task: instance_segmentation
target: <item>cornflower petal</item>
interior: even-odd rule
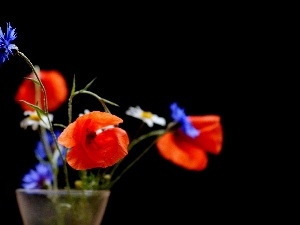
[[[65,147],[70,149],[67,154],[66,160],[71,167],[78,170],[82,170],[94,168],[105,168],[116,163],[128,154],[127,148],[129,143],[129,138],[127,132],[122,129],[115,126],[124,121],[122,119],[109,113],[97,111],[92,112],[79,116],[76,120],[67,127],[64,130],[58,138],[58,142]]]
[[[18,50],[18,47],[14,44],[10,43],[13,41],[17,38],[16,32],[14,27],[13,29],[9,22],[8,24],[7,22],[7,29],[5,34],[0,27],[0,65],[10,58],[9,57],[9,56],[14,54],[13,51],[14,50]]]
[[[178,103],[172,103],[170,107],[172,111],[171,117],[177,122],[181,124],[181,129],[189,136],[194,138],[194,137],[198,136],[200,132],[196,129],[193,126],[185,113],[183,109],[179,108],[180,107],[176,104]]]
[[[63,165],[63,161],[61,157],[60,158],[59,150],[56,148],[55,143],[50,132],[49,131],[46,133],[46,137],[44,137],[44,140],[47,140],[50,149],[52,153],[52,157],[53,162],[57,163],[58,166],[62,166]],[[38,158],[43,159],[47,159],[47,156],[44,144],[43,145],[42,141],[39,141],[36,146],[35,150],[35,154],[36,154]],[[66,150],[63,146],[59,145],[60,150],[63,156],[64,158],[66,154]],[[56,137],[58,137],[59,136],[61,132],[57,131],[54,131]]]
[[[22,180],[23,182],[22,184],[23,188],[27,189],[38,188],[46,188],[50,186],[53,180],[53,174],[51,168],[52,167],[48,164],[42,164],[40,163],[36,165],[35,170],[31,169],[23,178]]]

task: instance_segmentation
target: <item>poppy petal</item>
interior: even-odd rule
[[[67,84],[62,74],[55,70],[51,70],[47,71],[43,70],[40,70],[40,78],[46,90],[47,95],[48,107],[49,113],[55,110],[63,104],[66,100],[68,96],[68,91]],[[32,104],[36,104],[35,93],[35,84],[31,80],[25,79],[20,85],[15,96],[15,100],[19,103],[21,107],[24,111],[29,110],[33,111],[33,108],[25,103],[19,101],[22,100],[26,101]],[[44,103],[43,98],[43,94],[42,90],[40,94],[41,98],[40,104],[43,106]],[[26,77],[33,78],[32,74]]]
[[[156,144],[159,152],[165,159],[169,160],[175,164],[182,167],[186,169],[198,171],[204,170],[207,166],[208,162],[208,158],[204,150],[194,145],[189,142],[185,141],[185,136],[183,132],[173,133],[170,132],[165,134],[159,138]]]
[[[128,150],[129,138],[125,130],[114,126],[116,126],[123,121],[122,119],[109,113],[97,111],[94,111],[87,114],[85,114],[79,117],[65,129],[59,137],[58,142],[66,147],[71,148],[67,154],[66,158],[69,165],[73,168],[78,170],[82,170],[94,168],[104,168],[113,165],[128,154]]]
[[[67,84],[62,74],[55,70],[51,70],[49,71],[42,71],[41,74],[42,81],[45,87],[48,98],[48,105],[49,111],[53,111],[55,110],[67,100],[68,94]]]
[[[70,148],[76,145],[76,140],[73,138],[74,134],[74,130],[76,126],[76,121],[68,125],[59,136],[58,139],[58,143],[66,147],[66,148]]]
[[[188,140],[188,141],[197,146],[204,149],[204,150],[213,154],[218,154],[221,152],[223,140],[223,132],[222,127],[220,121],[220,117],[216,115],[208,115],[206,116],[190,116],[188,117],[192,123],[194,127],[198,130],[200,130],[200,135],[199,135],[194,139],[192,139]]]
[[[123,122],[124,121],[120,118],[112,114],[104,112],[97,111],[93,111],[91,112],[83,115],[77,118],[76,123],[77,121],[76,129],[85,129],[88,127],[89,130],[93,130],[95,131],[99,129],[103,128],[110,125],[117,125]],[[75,132],[81,132],[83,131],[79,130]]]
[[[69,165],[73,168],[78,170],[82,170],[94,168],[105,168],[114,164],[124,157],[128,154],[127,147],[129,143],[129,139],[127,133],[123,129],[119,128],[113,128],[105,131],[96,136],[91,143],[81,143],[75,146],[68,152],[67,157],[67,161]]]

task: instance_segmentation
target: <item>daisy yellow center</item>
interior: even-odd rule
[[[32,120],[39,121],[40,119],[38,115],[36,114],[32,114],[28,117]]]
[[[143,111],[142,113],[142,117],[145,118],[150,118],[148,119],[152,118],[153,114],[150,112]]]

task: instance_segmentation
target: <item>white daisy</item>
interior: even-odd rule
[[[126,112],[127,115],[132,116],[136,118],[140,119],[144,122],[150,127],[152,127],[154,123],[159,124],[157,125],[165,126],[166,124],[166,120],[162,117],[157,116],[156,114],[152,114],[151,112],[144,111],[138,106],[134,107],[129,107],[129,108]]]
[[[26,118],[21,121],[20,126],[25,129],[29,126],[33,127],[32,128],[32,130],[37,130],[39,126],[41,126],[47,129],[50,129],[50,125],[48,120],[46,116],[44,115],[41,116],[41,119],[38,115],[36,111],[29,111],[29,110],[24,112],[24,115],[27,116]],[[49,118],[52,123],[53,118],[53,114],[49,114]]]

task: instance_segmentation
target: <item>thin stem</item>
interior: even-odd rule
[[[44,110],[50,124],[51,124],[50,118],[48,116],[48,104],[46,94],[46,90],[37,72],[36,73],[36,69],[29,59],[21,52],[19,51],[17,52],[19,56],[25,60],[28,65],[29,65],[37,79],[41,87],[42,91],[44,95],[43,102],[44,100]]]
[[[96,94],[92,92],[82,89],[82,90],[74,92],[70,97],[69,99],[68,106],[68,111],[69,125],[72,121],[72,102],[74,97],[79,94],[88,94],[94,97],[99,100],[102,105],[104,108],[106,112],[110,112],[109,111],[105,104],[106,103],[116,106],[118,106],[117,104],[106,99],[102,98]]]
[[[50,147],[49,142],[47,134],[45,128],[40,126],[39,128],[40,134],[40,136],[41,142],[45,151],[47,157],[49,161],[50,163],[51,161],[51,167],[54,175],[53,178],[53,187],[58,187],[58,183],[57,176],[58,172],[57,163],[55,162],[53,162],[53,154],[51,149],[51,145]]]
[[[130,163],[117,177],[113,179],[107,187],[107,189],[110,189],[126,172],[138,161],[147,153],[156,142],[158,138],[166,132],[166,130],[162,129],[163,130],[158,130],[152,131],[133,140],[128,147],[128,151],[132,149],[135,145],[144,140],[147,138],[154,136],[157,136],[155,140],[146,148],[145,148],[143,152]],[[116,164],[110,174],[112,177],[113,175],[113,174],[116,170],[123,160],[122,160]]]
[[[24,59],[25,61],[29,66],[32,70],[41,87],[41,89],[44,95],[43,98],[44,107],[43,110],[44,113],[47,118],[48,122],[50,125],[50,129],[49,129],[56,147],[59,151],[60,156],[63,160],[63,156],[58,144],[57,139],[55,135],[52,122],[49,116],[48,106],[48,102],[47,97],[46,90],[36,70],[36,69],[29,59],[27,58],[25,54],[19,51],[17,51],[17,55]],[[68,173],[65,163],[64,165],[64,171],[66,179],[66,184],[67,188],[71,188],[70,187],[68,179]],[[58,186],[56,181],[53,187],[54,189],[58,189]],[[57,172],[55,175],[55,179],[57,179]]]

